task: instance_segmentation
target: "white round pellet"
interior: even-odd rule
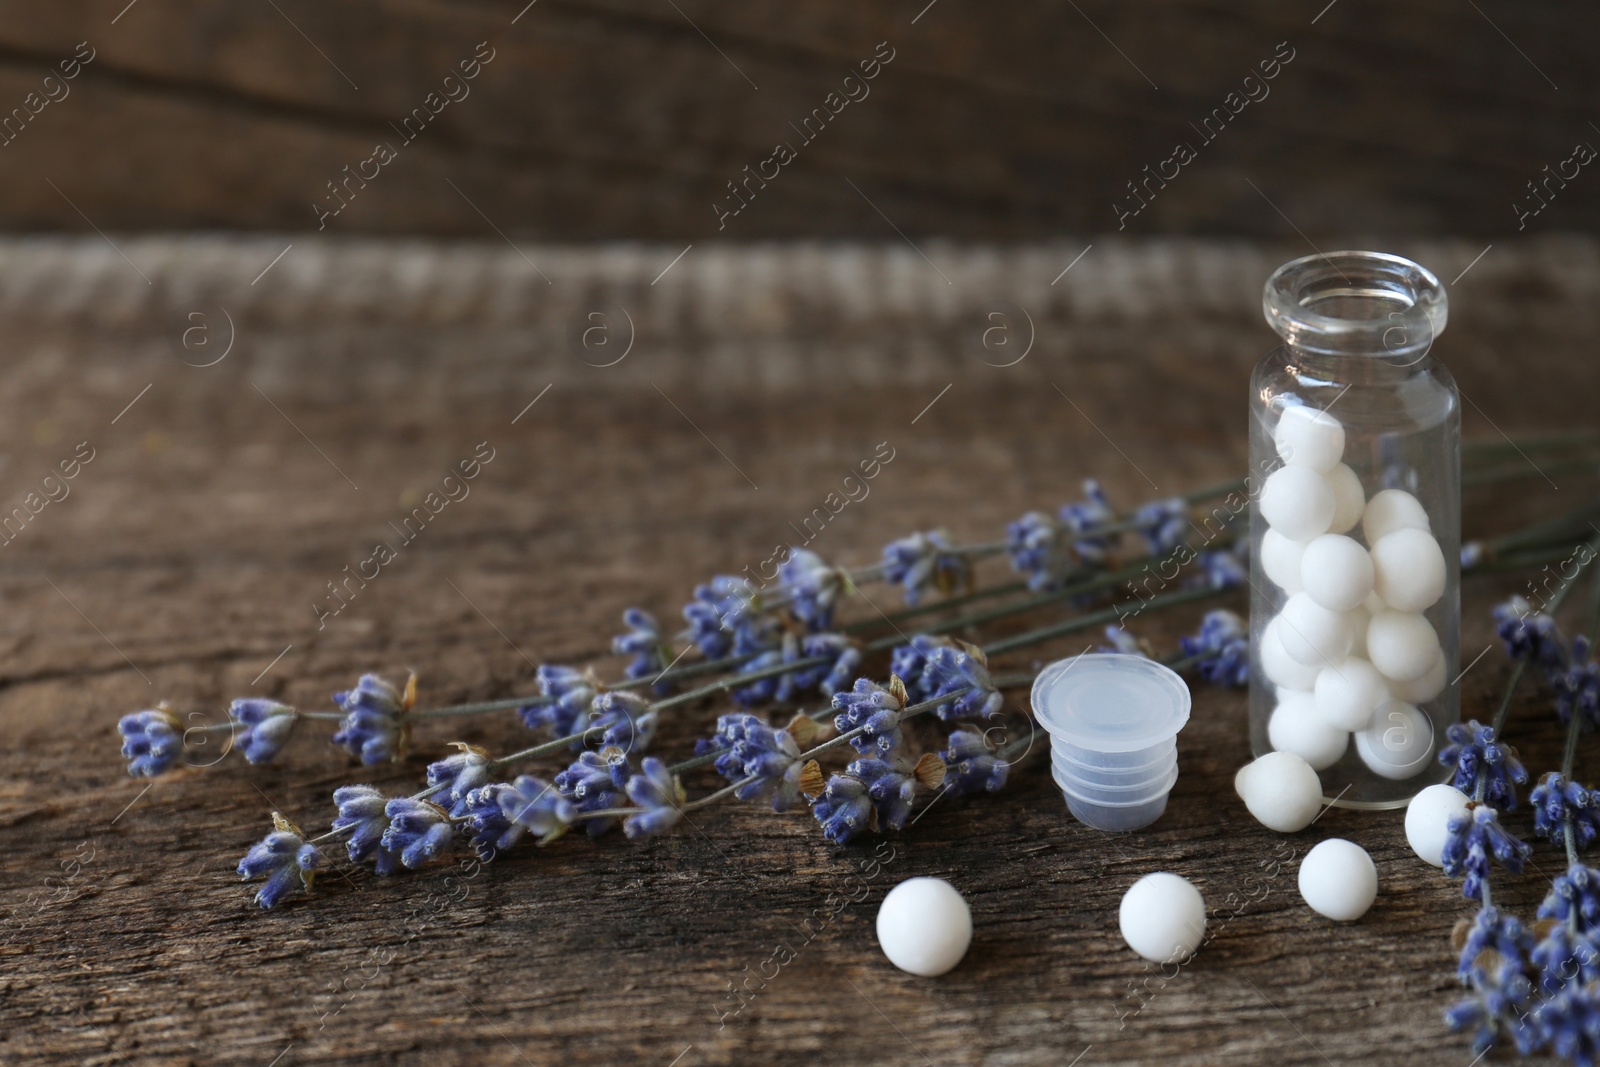
[[[1326,472],[1338,464],[1343,454],[1345,443],[1345,431],[1339,420],[1326,412],[1302,404],[1284,409],[1274,432],[1274,444],[1279,455],[1286,464],[1304,466],[1319,472]]]
[[[1301,561],[1307,544],[1291,540],[1274,529],[1268,529],[1263,535],[1260,548],[1262,568],[1267,577],[1280,588],[1291,594],[1301,591]]]
[[[1263,632],[1259,652],[1261,666],[1268,679],[1278,686],[1293,690],[1311,690],[1315,683],[1318,667],[1302,664],[1292,658],[1284,648],[1279,636],[1280,622],[1275,618],[1268,623]]]
[[[1419,612],[1431,607],[1443,595],[1446,579],[1446,564],[1440,545],[1426,529],[1402,528],[1382,536],[1371,548],[1371,563],[1375,577],[1373,589],[1390,607],[1400,611]]]
[[[1464,793],[1450,785],[1441,783],[1426,787],[1413,797],[1407,808],[1404,825],[1408,842],[1418,857],[1436,867],[1442,867],[1442,851],[1449,835],[1448,826],[1450,818],[1467,814],[1469,799]]]
[[[933,877],[913,877],[900,882],[885,897],[877,915],[876,930],[880,946],[889,960],[900,969],[919,976],[932,977],[946,973],[959,963],[970,945],[972,930],[970,910],[960,893],[949,882]]]
[[[1345,615],[1320,606],[1306,591],[1290,596],[1278,617],[1278,637],[1288,655],[1301,664],[1320,667],[1342,660],[1349,652],[1353,639]]]
[[[1426,512],[1416,498],[1406,491],[1397,489],[1386,489],[1377,493],[1367,502],[1362,519],[1363,531],[1367,543],[1370,547],[1387,534],[1402,528],[1415,528],[1427,531],[1432,529]]]
[[[1274,750],[1297,755],[1315,770],[1326,769],[1339,761],[1347,750],[1350,736],[1348,732],[1328,725],[1316,711],[1313,693],[1282,689],[1277,692],[1277,704],[1270,716],[1268,724],[1268,739]]]
[[[1417,679],[1404,682],[1389,680],[1389,688],[1394,698],[1418,705],[1431,701],[1446,688],[1446,665],[1442,648],[1429,670]]]
[[[1275,751],[1263,755],[1240,769],[1234,781],[1236,791],[1253,817],[1270,829],[1288,833],[1297,832],[1311,823],[1321,808],[1323,792],[1317,773],[1304,758],[1288,751]]]
[[[1345,612],[1360,606],[1374,590],[1374,564],[1366,549],[1350,537],[1330,533],[1317,537],[1306,545],[1301,560],[1301,583],[1306,593],[1319,605],[1333,612]]]
[[[1335,508],[1333,491],[1321,474],[1309,467],[1292,464],[1270,474],[1263,486],[1259,500],[1260,512],[1270,525],[1284,536],[1297,541],[1308,541],[1326,532],[1331,524]]]
[[[1425,675],[1441,652],[1438,639],[1430,623],[1422,615],[1391,610],[1386,610],[1373,616],[1368,628],[1367,639],[1368,658],[1387,678],[1401,682],[1413,681]]]
[[[1377,775],[1393,780],[1404,780],[1414,776],[1430,766],[1434,737],[1431,721],[1414,706],[1402,701],[1391,701],[1377,708],[1373,723],[1366,729],[1355,734],[1356,749],[1364,764]]]
[[[1336,534],[1345,534],[1352,530],[1361,519],[1366,503],[1365,493],[1358,476],[1348,465],[1340,463],[1324,476],[1335,497],[1335,510],[1329,531]]]
[[[1316,912],[1335,921],[1354,921],[1366,913],[1375,900],[1378,882],[1375,864],[1365,850],[1348,840],[1333,838],[1320,842],[1306,854],[1299,867],[1298,884],[1303,900]]]
[[[1375,710],[1390,699],[1388,683],[1373,665],[1363,658],[1350,657],[1337,664],[1330,665],[1320,670],[1314,690],[1314,700],[1317,714],[1329,725],[1348,731],[1363,730],[1371,723]]]
[[[1122,935],[1130,948],[1147,960],[1158,963],[1179,961],[1193,954],[1203,940],[1206,920],[1206,907],[1200,892],[1186,879],[1168,872],[1155,872],[1142,877],[1123,895],[1119,910],[1119,923]]]

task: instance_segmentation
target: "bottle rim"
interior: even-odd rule
[[[1307,255],[1281,265],[1268,279],[1263,290],[1263,312],[1270,326],[1294,349],[1325,355],[1372,355],[1408,365],[1423,358],[1446,325],[1448,298],[1444,287],[1429,270],[1410,260],[1393,254],[1356,250]]]

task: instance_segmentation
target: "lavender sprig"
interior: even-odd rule
[[[121,756],[129,762],[129,774],[136,776],[155,777],[167,772],[182,754],[184,747],[179,721],[164,702],[155,708],[124,716],[119,722],[118,729],[123,739]]]
[[[304,719],[334,720],[342,724],[333,738],[363,761],[400,757],[414,722],[517,708],[528,726],[546,729],[569,744],[581,744],[589,729],[591,707],[604,690],[624,690],[679,676],[705,664],[699,664],[603,686],[592,671],[545,664],[537,671],[541,692],[535,697],[518,697],[422,710],[415,709],[415,677],[402,690],[374,674],[365,675],[354,689],[334,695],[343,712],[306,712],[270,702],[239,701],[230,723],[191,729],[184,734],[224,729],[245,740],[247,754],[263,762],[280,751],[294,723]],[[745,666],[738,673],[655,704],[657,710],[700,700],[706,696],[797,673],[800,682],[810,683],[806,672],[826,668],[820,686],[839,688],[860,660],[842,635],[810,634],[800,642],[799,657],[772,656],[762,650],[774,625],[771,620],[751,616],[729,637],[732,644],[749,646],[718,665]],[[945,620],[920,637],[932,639],[936,633],[992,621],[1065,600],[1076,600],[1140,576],[1149,565],[1137,563],[1116,571],[1092,573],[1062,588],[1002,606]],[[154,760],[141,760],[132,773],[160,774],[171,768],[183,751],[166,732],[176,733],[176,718],[169,712],[154,726],[165,739]],[[140,735],[129,746],[130,761],[142,751],[144,724],[129,715],[126,726]],[[801,684],[793,680],[771,685],[772,696],[792,697]],[[867,644],[861,654],[895,646],[898,638],[889,637]],[[1189,495],[1192,500],[1230,487],[1224,486]],[[916,674],[911,686],[914,693],[923,675]],[[751,666],[753,659],[766,656],[759,666]],[[644,626],[644,620],[634,615],[630,621]]]
[[[1458,975],[1472,993],[1446,1011],[1446,1021],[1452,1030],[1474,1030],[1473,1052],[1480,1055],[1508,1033],[1518,1049],[1526,1054],[1538,1046],[1537,1033],[1527,1017],[1533,989],[1525,974],[1531,940],[1519,920],[1486,904],[1473,922],[1461,952]]]
[[[1526,783],[1528,776],[1514,749],[1498,741],[1496,727],[1481,725],[1475,720],[1465,724],[1455,723],[1446,728],[1447,743],[1436,755],[1440,763],[1453,768],[1452,785],[1473,799],[1507,811],[1514,810],[1517,804],[1517,787]]]
[[[286,897],[297,892],[310,892],[315,873],[323,864],[323,856],[314,844],[306,842],[301,831],[278,812],[272,812],[274,830],[253,847],[238,864],[237,871],[243,879],[263,877],[267,880],[255,894],[255,901],[263,910],[275,907]]]
[[[369,765],[399,758],[403,754],[410,732],[410,721],[407,714],[415,703],[417,679],[413,672],[402,690],[375,674],[363,674],[354,689],[334,694],[334,702],[346,713],[341,727],[332,737],[333,743],[343,746],[363,763]]]
[[[1571,779],[1578,737],[1587,724],[1583,698],[1587,638],[1577,637],[1569,657],[1553,618],[1577,577],[1576,573],[1552,597],[1545,612],[1536,612],[1520,597],[1494,609],[1497,630],[1516,666],[1492,726],[1452,725],[1439,759],[1455,767],[1453,785],[1475,797],[1466,815],[1451,820],[1443,858],[1445,873],[1464,875],[1463,893],[1483,904],[1463,948],[1459,975],[1473,993],[1445,1013],[1452,1030],[1474,1030],[1474,1051],[1480,1056],[1504,1036],[1524,1055],[1543,1048],[1580,1063],[1593,1063],[1600,1047],[1600,875],[1578,862],[1578,849],[1594,842],[1599,827],[1593,794]],[[1516,873],[1532,850],[1500,827],[1494,806],[1513,806],[1515,788],[1527,779],[1513,752],[1499,741],[1518,683],[1530,666],[1544,671],[1558,688],[1558,713],[1569,724],[1561,771],[1546,774],[1531,794],[1536,834],[1563,842],[1569,863],[1567,874],[1557,877],[1539,912],[1543,933],[1536,943],[1514,917],[1503,915],[1490,903],[1489,856]],[[1598,580],[1591,629],[1600,627],[1600,584]],[[1579,573],[1600,546],[1598,538],[1578,567]],[[1567,685],[1575,664],[1579,676]]]
[[[891,543],[884,548],[882,569],[885,580],[903,587],[905,600],[908,605],[917,605],[928,588],[934,588],[948,596],[959,587],[971,587],[971,564],[943,529],[915,533]]]
[[[1448,834],[1442,853],[1444,873],[1451,876],[1463,876],[1463,896],[1488,904],[1490,863],[1491,856],[1503,867],[1512,873],[1520,874],[1531,852],[1530,846],[1514,837],[1499,823],[1497,810],[1486,804],[1474,803],[1464,815],[1452,817],[1448,824]]]
[[[1204,680],[1223,687],[1241,687],[1249,683],[1250,657],[1248,624],[1233,611],[1215,610],[1206,613],[1197,634],[1180,638],[1180,645],[1189,662],[1196,666],[1200,675]]]
[[[659,694],[670,690],[671,683],[663,683],[659,680],[672,664],[666,641],[654,616],[640,608],[630,607],[623,613],[623,621],[629,632],[613,637],[612,652],[633,657],[624,669],[624,677],[632,682],[650,678],[653,689]]]

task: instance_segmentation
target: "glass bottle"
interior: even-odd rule
[[[1300,754],[1319,771],[1326,799],[1346,807],[1383,808],[1403,805],[1419,790],[1446,777],[1435,757],[1447,726],[1458,721],[1460,480],[1459,392],[1431,350],[1447,319],[1446,293],[1432,273],[1405,258],[1373,252],[1343,251],[1299,258],[1277,269],[1264,286],[1263,313],[1284,344],[1262,360],[1252,375],[1250,409],[1251,652],[1250,731],[1255,755],[1282,748]]]

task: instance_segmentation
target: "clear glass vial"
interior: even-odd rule
[[[1293,260],[1275,271],[1264,288],[1263,313],[1284,343],[1257,366],[1251,380],[1250,421],[1251,651],[1250,730],[1255,755],[1281,748],[1302,755],[1319,773],[1326,798],[1344,807],[1396,807],[1446,774],[1436,757],[1447,726],[1458,721],[1460,480],[1459,392],[1431,350],[1448,317],[1445,290],[1430,272],[1407,259],[1373,252],[1343,251]]]

